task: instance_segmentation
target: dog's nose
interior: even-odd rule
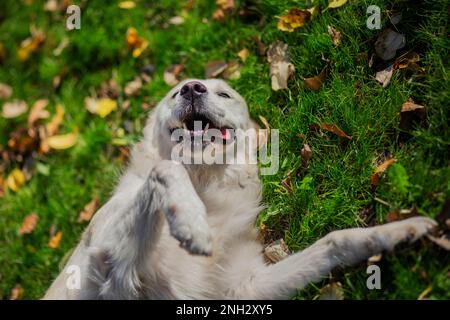
[[[190,81],[183,86],[180,91],[180,95],[186,99],[189,100],[193,100],[196,98],[198,98],[207,93],[207,89],[205,85],[198,81]]]

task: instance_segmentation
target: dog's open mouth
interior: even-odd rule
[[[181,126],[171,128],[170,133],[176,142],[181,142],[189,136],[191,141],[201,140],[203,145],[211,143],[219,143],[226,144],[233,139],[233,129],[227,126],[222,126],[206,115],[205,114],[193,113],[184,119]]]

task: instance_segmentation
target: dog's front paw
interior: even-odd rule
[[[180,242],[180,246],[192,254],[210,256],[212,253],[212,239],[209,226],[205,218],[206,216],[205,209],[201,207],[204,205],[202,203],[201,205],[188,208],[186,206],[182,207],[179,205],[172,205],[166,214],[169,225],[171,235]]]
[[[407,242],[411,243],[428,234],[432,232],[438,224],[434,220],[426,217],[414,217],[405,220],[394,222],[381,226],[380,233],[387,249],[391,249],[399,243],[403,242]]]

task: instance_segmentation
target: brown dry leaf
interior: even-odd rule
[[[304,83],[305,87],[315,91],[319,91],[323,84],[325,80],[327,71],[327,67],[324,67],[320,73],[320,74],[314,77],[308,78],[303,78]]]
[[[378,56],[382,59],[386,61],[391,59],[395,57],[397,50],[402,48],[406,45],[406,40],[404,35],[396,32],[388,28],[381,33],[378,37],[375,43],[375,51]]]
[[[387,86],[389,84],[393,74],[394,70],[393,65],[390,65],[385,69],[377,72],[376,75],[376,80],[382,84],[383,88]]]
[[[0,83],[0,99],[5,99],[5,100],[10,98],[12,94],[13,90],[12,87],[4,83]]]
[[[30,56],[30,55],[38,50],[45,40],[46,36],[44,32],[41,30],[33,28],[31,28],[31,37],[28,38],[21,42],[20,48],[18,49],[17,54],[19,60],[22,61],[27,61]]]
[[[343,300],[344,298],[344,293],[342,288],[342,284],[339,282],[335,282],[328,284],[324,287],[321,289],[320,294],[319,300]]]
[[[244,48],[238,52],[237,55],[241,60],[244,64],[247,59],[250,53],[248,49]]]
[[[36,226],[39,219],[38,215],[34,212],[25,217],[22,223],[22,225],[19,231],[19,233],[20,235],[29,234],[33,232]]]
[[[28,107],[26,102],[22,100],[15,100],[12,102],[8,102],[3,105],[2,114],[3,117],[7,119],[15,118],[21,115],[27,111]]]
[[[142,53],[147,47],[148,43],[144,38],[140,37],[136,29],[132,27],[129,27],[127,31],[126,37],[126,41],[128,48],[128,50],[132,52],[132,56],[135,58],[139,57]]]
[[[223,72],[224,72],[228,65],[225,61],[220,60],[216,60],[208,63],[205,67],[205,77],[206,79],[210,78],[214,78],[218,76]]]
[[[340,44],[342,38],[342,34],[334,28],[330,26],[327,26],[327,30],[332,40],[334,45],[336,45],[336,46]]]
[[[414,206],[410,209],[406,209],[398,210],[398,209],[391,211],[386,215],[385,220],[387,223],[406,219],[414,217],[419,215],[416,207]]]
[[[29,128],[31,128],[36,121],[40,119],[45,119],[49,117],[50,116],[49,112],[45,109],[49,102],[48,99],[40,99],[35,102],[32,107],[29,114],[27,122]]]
[[[271,243],[267,246],[264,249],[264,253],[263,251],[264,256],[268,262],[272,263],[276,263],[282,260],[288,256],[289,256],[290,252],[288,248],[283,239],[279,239]]]
[[[180,81],[180,75],[181,73],[184,69],[184,64],[175,64],[167,68],[164,72],[164,80],[166,84],[170,86],[174,86],[178,84]]]
[[[291,171],[289,171],[285,178],[281,181],[281,186],[288,192],[286,193],[292,194],[293,191],[292,186],[291,180],[293,171],[292,169]]]
[[[445,235],[440,236],[442,237],[435,237],[431,235],[426,236],[434,243],[438,245],[440,247],[448,251],[450,251],[450,239]]]
[[[52,136],[56,134],[60,125],[62,122],[64,118],[64,113],[65,113],[64,109],[59,103],[56,107],[56,112],[50,122],[46,124],[46,132],[47,136]]]
[[[257,51],[259,56],[266,56],[267,51],[267,47],[266,46],[262,41],[259,35],[254,37],[254,40],[257,46]]]
[[[235,5],[234,0],[216,0],[217,9],[213,12],[213,19],[220,21],[221,21],[235,9]]]
[[[402,105],[400,116],[400,121],[399,128],[403,130],[408,131],[412,128],[414,124],[420,124],[424,122],[427,114],[426,108],[424,106],[416,104],[411,100],[409,100]]]
[[[79,222],[77,223],[81,223],[85,221],[90,221],[91,219],[98,207],[99,202],[98,198],[95,198],[87,204],[85,205],[84,209],[80,213],[77,221]]]
[[[124,92],[127,97],[129,97],[135,95],[139,93],[143,85],[142,80],[140,76],[136,76],[133,80],[127,83],[124,89]]]
[[[408,52],[408,53],[401,56],[395,60],[394,64],[394,68],[395,70],[400,69],[404,69],[408,68],[413,65],[416,65],[420,60],[420,56],[415,52]]]
[[[17,169],[12,170],[10,174],[8,176],[6,180],[6,184],[8,188],[15,192],[17,192],[21,187],[25,185],[26,179],[24,173],[20,169],[16,168]]]
[[[311,19],[311,14],[308,10],[304,10],[295,8],[289,10],[287,14],[283,16],[280,16],[278,21],[277,28],[282,31],[292,32],[296,29],[303,26],[307,22]]]
[[[371,177],[371,185],[375,186],[378,185],[381,175],[388,167],[396,161],[396,159],[395,158],[391,158],[386,160],[377,167]]]
[[[327,131],[331,132],[340,137],[346,138],[350,140],[352,140],[352,137],[348,135],[342,130],[335,125],[333,124],[321,123],[319,127]]]
[[[275,41],[269,48],[267,52],[267,57],[270,64],[270,73],[272,90],[276,91],[286,89],[288,88],[288,81],[291,75],[293,75],[295,71],[295,67],[290,61],[288,50],[288,45],[280,41]]]
[[[24,291],[21,285],[20,284],[16,284],[12,289],[10,295],[10,300],[20,300],[23,296]]]
[[[6,186],[6,182],[3,177],[3,176],[0,175],[0,198],[4,196],[6,187],[8,186]]]
[[[62,231],[58,231],[55,235],[51,236],[51,237],[48,243],[48,247],[55,249],[59,247],[63,235]]]
[[[222,77],[227,80],[234,80],[239,79],[241,74],[240,72],[242,68],[241,64],[237,61],[236,60],[234,61],[230,61],[225,69],[222,73]]]
[[[301,150],[301,154],[303,166],[306,166],[311,158],[312,156],[312,152],[310,147],[308,144],[304,144],[302,149]]]

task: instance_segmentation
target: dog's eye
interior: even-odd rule
[[[180,91],[177,91],[172,95],[172,99],[176,97],[176,96],[179,92]]]
[[[224,92],[218,92],[217,95],[224,98],[230,99],[231,97],[228,93]]]

